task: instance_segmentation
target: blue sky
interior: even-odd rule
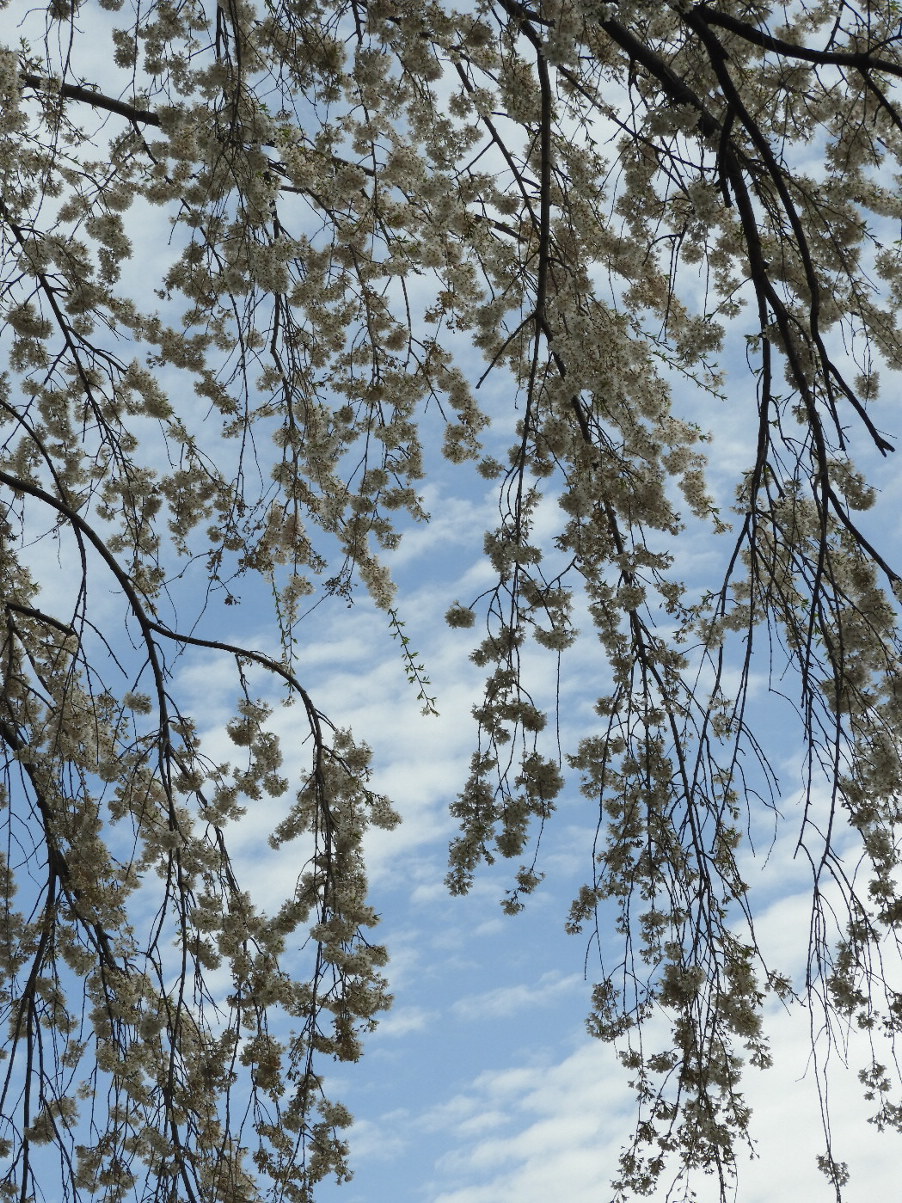
[[[625,1072],[608,1049],[587,1038],[583,1025],[594,967],[583,937],[563,934],[567,905],[588,868],[594,819],[573,785],[546,833],[543,865],[549,876],[521,915],[507,918],[497,905],[509,883],[508,865],[483,874],[468,898],[449,898],[442,885],[450,824],[445,810],[465,772],[473,726],[467,715],[476,680],[466,660],[468,634],[441,628],[448,584],[419,577],[402,606],[435,686],[440,717],[423,718],[389,643],[379,655],[381,616],[365,611],[337,613],[334,632],[312,639],[311,676],[323,707],[370,742],[375,752],[375,784],[397,800],[404,825],[371,841],[374,905],[383,917],[381,933],[392,955],[389,972],[396,1005],[370,1040],[362,1063],[335,1071],[335,1085],[359,1121],[350,1136],[357,1178],[348,1186],[323,1190],[323,1199],[359,1203],[390,1198],[401,1203],[537,1203],[553,1193],[577,1203],[604,1198],[620,1145],[630,1130],[633,1112]],[[817,1097],[809,1054],[809,1014],[789,1016],[772,1006],[768,1017],[776,1065],[765,1073],[749,1070],[748,1095],[755,1108],[761,1158],[746,1167],[739,1196],[743,1201],[832,1197],[813,1162],[822,1145]],[[796,833],[791,790],[781,800],[790,820],[785,833],[751,872],[752,885],[767,899],[758,916],[758,934],[776,964],[798,974],[804,957],[809,913],[806,866],[793,856]],[[868,1124],[855,1075],[839,1071],[831,1095],[836,1145],[853,1169],[849,1200],[886,1196],[896,1181],[897,1136],[879,1137]],[[591,672],[577,659],[572,677],[563,669],[565,691],[587,707],[591,697]],[[791,782],[796,749],[782,745],[777,723],[768,744]]]
[[[411,531],[396,558],[399,612],[430,676],[439,716],[423,716],[383,616],[364,600],[349,610],[339,601],[327,603],[308,620],[299,659],[301,673],[323,710],[374,748],[374,787],[393,797],[404,819],[396,831],[373,833],[368,842],[374,903],[391,956],[388,972],[395,1000],[359,1064],[337,1068],[328,1080],[358,1121],[350,1136],[355,1178],[349,1185],[321,1187],[326,1203],[538,1203],[554,1196],[576,1203],[607,1199],[620,1147],[631,1130],[634,1112],[626,1074],[611,1050],[588,1037],[583,1026],[598,960],[587,937],[564,934],[567,905],[589,872],[595,816],[572,779],[544,836],[541,866],[547,878],[519,916],[505,917],[499,905],[517,865],[499,864],[481,873],[470,896],[452,899],[444,889],[447,845],[455,830],[446,810],[465,776],[475,728],[469,712],[479,695],[480,675],[468,659],[474,632],[448,629],[441,618],[450,602],[477,594],[489,579],[481,553],[481,533],[494,519],[492,487],[465,469],[441,472],[424,494],[434,523]],[[814,1162],[823,1145],[810,1029],[819,1025],[818,1011],[786,1013],[774,1002],[766,1015],[776,1064],[769,1071],[748,1070],[747,1095],[754,1108],[758,1158],[743,1166],[738,1198],[745,1201],[833,1198]],[[798,978],[803,975],[810,918],[810,871],[796,849],[800,820],[801,748],[785,703],[767,690],[766,664],[753,669],[753,704],[760,734],[780,776],[779,806],[787,821],[776,829],[770,810],[755,814],[756,859],[747,862],[759,937],[771,963]],[[870,1127],[859,1082],[830,1052],[830,1107],[837,1155],[850,1162],[850,1203],[890,1197],[897,1184],[898,1137]],[[560,732],[565,751],[590,722],[602,664],[590,638],[563,657]],[[249,887],[262,904],[289,884],[294,864],[264,857],[263,839],[272,816],[253,812],[241,823],[239,860]],[[196,712],[208,714],[204,739],[213,753],[220,739],[210,697],[226,697],[231,684],[188,656],[179,683]],[[734,399],[732,421],[720,420],[712,455],[719,477],[742,455],[748,418]],[[707,579],[720,554],[709,538],[689,531],[681,565],[691,583]],[[267,646],[267,628],[244,625],[244,604],[223,612],[252,646]],[[286,750],[290,749],[294,711],[274,714]],[[556,686],[551,660],[538,676],[550,699]],[[896,489],[889,487],[880,504],[888,515],[896,504]],[[702,1203],[716,1194],[695,1182]]]
[[[517,864],[482,870],[469,897],[451,898],[444,887],[447,847],[455,829],[447,809],[464,779],[476,729],[469,710],[480,697],[481,674],[468,660],[476,632],[448,629],[442,617],[453,600],[468,601],[492,582],[481,541],[497,514],[494,488],[469,467],[451,468],[435,456],[422,496],[433,521],[410,529],[392,561],[399,588],[397,610],[430,678],[439,716],[423,716],[384,615],[362,597],[350,610],[339,598],[328,599],[302,624],[298,671],[322,710],[374,749],[374,787],[393,798],[404,820],[399,828],[368,837],[373,904],[383,920],[377,934],[391,952],[388,973],[395,1000],[358,1064],[338,1067],[326,1082],[356,1117],[350,1138],[355,1179],[348,1185],[322,1184],[322,1203],[547,1203],[549,1197],[584,1203],[607,1199],[620,1148],[632,1129],[634,1110],[626,1073],[610,1049],[589,1038],[583,1026],[598,960],[586,937],[564,934],[568,903],[589,873],[596,817],[571,778],[543,838],[542,867],[547,878],[519,916],[507,917],[499,907]],[[767,1014],[775,1065],[764,1073],[750,1069],[747,1084],[759,1157],[743,1166],[738,1197],[745,1203],[784,1199],[830,1200],[833,1193],[814,1165],[823,1141],[810,1038],[817,1012],[786,1014],[774,1004]],[[754,828],[760,857],[749,865],[759,936],[773,963],[796,977],[803,972],[810,912],[809,871],[795,852],[799,813],[800,747],[784,703],[768,692],[766,664],[753,666],[752,696],[760,735],[781,779],[780,806],[788,820],[775,839],[771,813],[760,814]],[[888,1197],[897,1186],[898,1136],[877,1134],[867,1122],[859,1084],[833,1052],[830,1103],[836,1151],[851,1166],[850,1203]],[[735,353],[725,401],[677,394],[677,409],[717,433],[710,450],[715,485],[726,508],[730,483],[749,453],[753,390]],[[241,878],[260,906],[275,906],[292,888],[299,860],[291,845],[275,855],[265,845],[281,807],[269,798],[248,813],[230,836]],[[208,755],[228,760],[235,752],[223,730],[235,695],[234,667],[190,651],[180,661],[174,686],[198,722]],[[560,739],[565,752],[590,725],[605,666],[591,633],[561,661]],[[203,633],[264,650],[277,650],[262,598],[249,591],[232,607],[215,600],[204,617]],[[690,528],[679,545],[677,566],[690,586],[712,582],[728,545]],[[50,599],[66,594],[68,548],[45,542],[33,548],[32,561]],[[303,766],[296,710],[275,709],[272,724],[281,734],[287,769]],[[885,488],[871,523],[890,535],[901,491],[881,462],[874,463]],[[145,211],[146,230],[128,274],[145,280],[164,215]],[[552,657],[527,664],[547,703],[558,688]],[[96,613],[108,636],[122,621],[116,597],[96,592]],[[492,404],[501,417],[489,440],[503,447],[513,420],[500,385]],[[556,507],[552,498],[537,520],[552,530]],[[702,1202],[714,1196],[703,1181],[695,1184]]]

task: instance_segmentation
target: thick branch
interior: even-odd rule
[[[865,74],[870,71],[881,71],[897,77],[902,77],[902,67],[899,63],[874,56],[870,51],[844,51],[818,50],[799,44],[793,44],[763,32],[755,27],[732,16],[712,8],[706,4],[699,4],[690,11],[710,25],[716,25],[726,29],[749,42],[783,56],[809,62],[815,65],[846,66],[855,68]]]
[[[152,111],[140,109],[132,104],[106,95],[90,87],[63,82],[29,73],[24,73],[21,77],[23,85],[40,92],[56,91],[60,97],[86,102],[93,106],[127,118],[134,123],[142,123],[146,125],[161,126],[160,116]]]

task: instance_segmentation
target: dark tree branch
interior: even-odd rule
[[[23,85],[39,92],[55,93],[63,98],[77,100],[126,118],[133,123],[160,127],[161,121],[159,115],[152,111],[138,108],[137,106],[113,97],[108,96],[90,87],[58,81],[30,73],[23,73],[21,77]]]

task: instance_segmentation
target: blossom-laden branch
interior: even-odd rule
[[[473,460],[499,487],[499,522],[484,541],[495,584],[448,615],[453,625],[486,624],[472,659],[487,672],[471,775],[457,801],[449,886],[460,893],[496,855],[522,861],[504,906],[516,912],[542,879],[540,842],[570,772],[578,776],[598,824],[567,926],[592,932],[601,958],[589,1029],[617,1043],[636,1088],[641,1116],[621,1160],[620,1195],[648,1194],[663,1174],[714,1173],[725,1197],[751,1120],[739,1086],[742,1060],[767,1065],[766,997],[821,999],[827,1019],[896,1037],[902,1008],[880,958],[900,925],[898,829],[902,774],[897,571],[861,514],[875,499],[853,456],[876,462],[894,451],[877,403],[879,369],[900,369],[901,200],[889,182],[902,157],[898,5],[769,4],[485,0],[464,10],[378,1],[125,5],[111,0],[101,21],[79,5],[52,4],[27,49],[0,48],[0,300],[9,370],[0,392],[2,746],[14,863],[4,864],[3,968],[12,1057],[1,1088],[10,1196],[26,1198],[36,1183],[34,1145],[58,1149],[62,1198],[307,1199],[323,1174],[346,1175],[342,1108],[321,1098],[319,1056],[354,1057],[386,997],[364,884],[363,829],[395,815],[367,786],[367,753],[322,716],[296,668],[307,609],[367,589],[396,634],[404,629],[385,557],[422,510],[423,438],[440,412],[449,461]],[[757,935],[747,839],[775,809],[778,786],[758,730],[752,684],[759,661],[797,719],[806,757],[799,847],[812,867],[810,943],[800,981],[771,968]],[[305,865],[285,906],[265,917],[241,886],[228,835],[247,804],[288,793],[269,705],[250,685],[267,676],[299,702],[309,760],[272,842],[298,842]],[[544,649],[565,679],[577,611],[586,614],[603,656],[594,725],[547,741],[548,707],[524,649]],[[688,395],[723,399],[726,331],[745,342],[754,396],[730,382],[727,414],[746,408],[742,469],[709,471]],[[231,664],[236,710],[223,728],[248,762],[232,769],[205,755],[178,670],[188,655]],[[274,655],[243,647],[209,629],[217,600],[235,604],[240,587],[273,599]],[[165,209],[174,230],[166,261],[150,290],[124,279],[137,202]],[[476,390],[492,374],[516,400],[519,426],[505,466],[481,445],[494,436]],[[77,570],[63,599],[23,562],[27,540],[43,529],[63,540]],[[679,573],[679,540],[704,530],[720,571],[701,583]],[[124,636],[114,640],[93,615],[99,580],[111,581],[124,602]],[[876,1052],[862,1077],[884,1127],[901,1115]],[[97,88],[79,73],[82,38],[109,39],[108,69]],[[840,1198],[845,1174],[827,1128],[823,1166]],[[406,670],[429,708],[425,668],[400,637]],[[671,1025],[663,1047],[649,1047],[646,1020],[663,1012]],[[187,580],[199,564],[206,584],[196,613]],[[552,538],[540,541],[550,498],[562,514]],[[177,602],[190,620],[164,622]],[[851,839],[864,867],[848,870]]]

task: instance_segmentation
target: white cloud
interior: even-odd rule
[[[573,1203],[600,1203],[616,1173],[620,1145],[632,1125],[632,1101],[624,1074],[608,1047],[587,1041],[557,1063],[539,1055],[530,1063],[479,1075],[465,1094],[457,1095],[418,1122],[445,1132],[449,1151],[437,1162],[435,1182],[427,1195],[429,1203],[546,1203],[550,1197]],[[827,1202],[833,1194],[814,1162],[824,1146],[814,1082],[806,1062],[807,1026],[804,1014],[778,1020],[775,1033],[776,1067],[766,1072],[750,1071],[746,1093],[754,1109],[753,1130],[759,1142],[757,1159],[743,1158],[737,1196],[744,1203],[772,1203],[777,1199]],[[836,1155],[849,1161],[852,1177],[846,1203],[871,1203],[896,1197],[898,1186],[898,1150],[892,1137],[881,1136],[863,1120],[860,1103],[860,1089],[851,1072],[844,1072],[831,1101],[837,1138]],[[699,1203],[712,1203],[718,1194],[712,1181],[701,1176],[696,1183]],[[664,1190],[651,1197],[655,1203],[664,1203]]]
[[[351,1140],[354,1158],[388,1161],[396,1158],[404,1152],[409,1143],[409,1138],[405,1135],[409,1117],[404,1109],[382,1116],[378,1121],[364,1120],[354,1123]]]
[[[466,1021],[480,1021],[493,1018],[507,1017],[527,1008],[550,1006],[562,996],[578,989],[584,989],[585,984],[582,975],[573,974],[565,976],[556,971],[544,973],[535,985],[519,984],[514,986],[502,987],[458,999],[453,1005],[452,1010],[457,1017]]]
[[[397,1038],[425,1030],[437,1017],[436,1013],[417,1006],[410,1006],[391,1011],[379,1021],[378,1034],[386,1037]]]
[[[445,1185],[429,1196],[431,1203],[546,1203],[549,1198],[567,1199],[568,1203],[598,1203],[599,1192],[613,1171],[617,1148],[611,1140],[612,1110],[618,1112],[627,1098],[618,1074],[613,1072],[611,1050],[591,1042],[555,1065],[539,1056],[530,1064],[478,1076],[470,1094],[447,1107],[447,1118],[460,1117],[453,1134],[459,1141],[440,1161],[437,1170]],[[473,1143],[471,1137],[481,1131],[488,1133]]]

